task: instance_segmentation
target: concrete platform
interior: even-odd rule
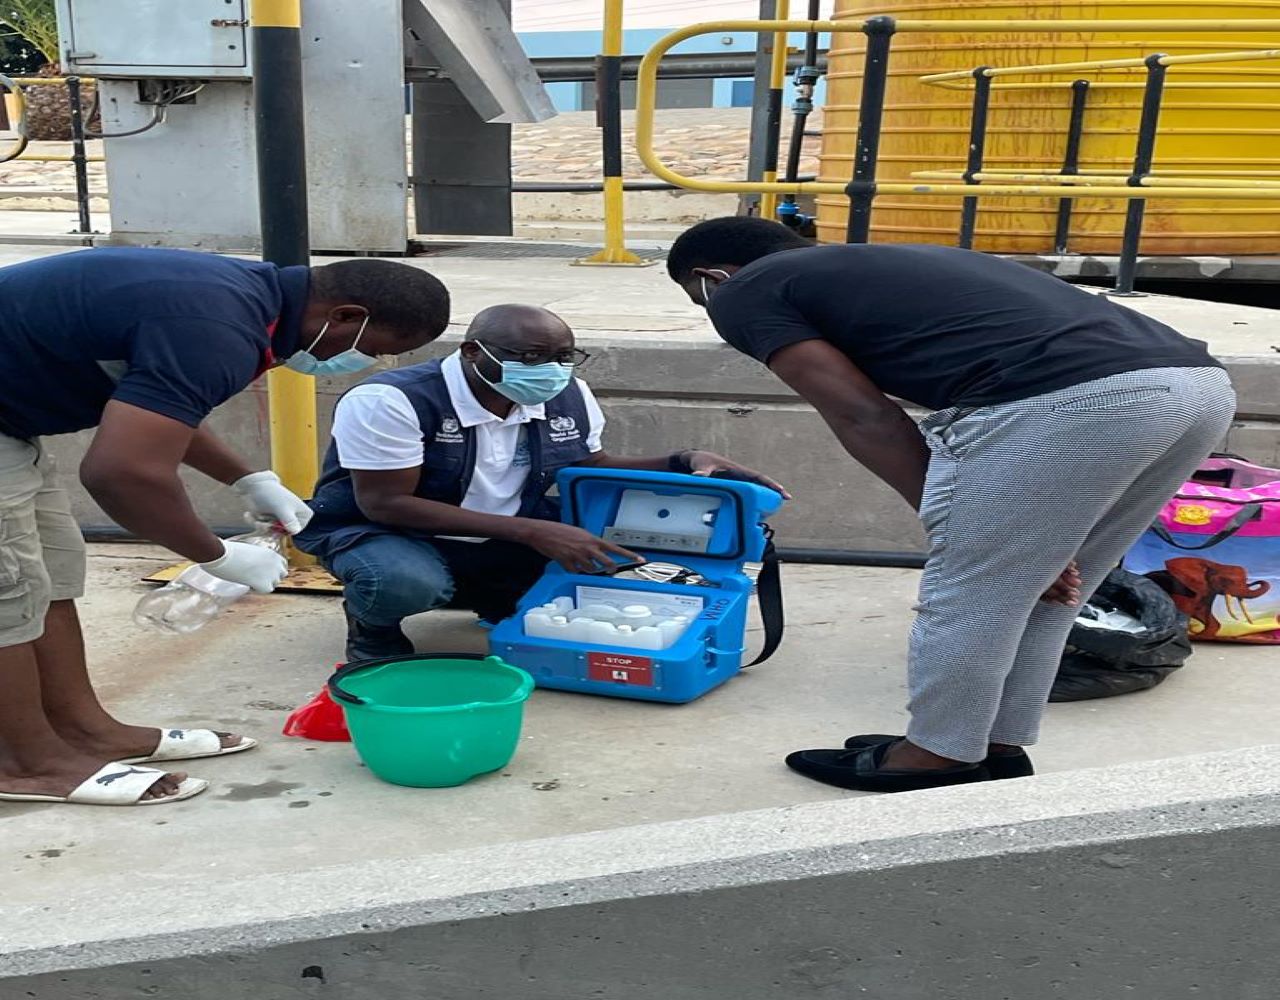
[[[104,697],[125,718],[142,724],[213,725],[253,734],[264,746],[248,754],[186,765],[214,786],[192,802],[142,809],[1,804],[0,997],[115,1000],[167,986],[200,998],[311,996],[292,984],[314,963],[350,979],[343,1000],[400,995],[381,977],[412,976],[423,959],[371,940],[296,948],[272,963],[272,987],[241,963],[216,976],[205,954],[239,963],[271,946],[353,932],[362,937],[425,921],[445,928],[479,917],[666,892],[704,879],[686,867],[695,855],[713,866],[715,884],[808,878],[852,851],[874,870],[914,858],[956,858],[1045,838],[1054,845],[1103,838],[1103,867],[1125,868],[1138,851],[1124,838],[1173,835],[1183,820],[1213,831],[1271,811],[1274,776],[1257,775],[1249,807],[1182,805],[1182,795],[1245,794],[1234,780],[1237,757],[1210,765],[1198,785],[1194,764],[1156,764],[1135,771],[1063,772],[1265,744],[1277,732],[1275,653],[1260,648],[1202,645],[1186,667],[1152,692],[1097,702],[1051,706],[1036,762],[1045,777],[1011,786],[894,797],[861,796],[814,784],[786,771],[780,758],[797,747],[834,743],[850,732],[897,729],[903,722],[904,645],[915,572],[814,566],[785,568],[790,637],[777,657],[696,703],[681,708],[537,691],[529,705],[521,747],[508,769],[452,790],[414,790],[382,784],[360,765],[350,745],[312,743],[278,735],[286,711],[322,684],[339,649],[341,621],[336,599],[295,596],[250,597],[202,632],[174,639],[142,630],[128,619],[142,576],[164,560],[163,551],[138,545],[93,546],[89,595],[82,605],[94,673]],[[626,975],[606,989],[612,964],[584,973],[602,992],[573,992],[583,955],[569,958],[544,985],[509,969],[488,944],[441,955],[442,969],[465,962],[472,971],[431,993],[445,1000],[497,997],[699,998],[828,996],[808,979],[830,975],[826,943],[772,958],[790,970],[781,981],[723,993],[717,982],[651,992]],[[485,635],[462,613],[435,613],[409,623],[419,648],[482,649]],[[648,934],[624,914],[609,919],[615,934]],[[531,928],[545,956],[570,942]],[[1074,881],[1098,862],[1066,860],[1063,878]],[[505,988],[480,989],[490,955]],[[512,889],[581,876],[581,887]],[[1054,995],[1093,1000],[1103,994],[1064,989]],[[807,904],[795,899],[786,921],[802,920]],[[986,997],[978,986],[936,997]],[[936,996],[909,990],[879,993],[886,998]],[[1128,807],[1148,810],[1139,817],[1106,818]],[[374,955],[381,971],[354,971]]]

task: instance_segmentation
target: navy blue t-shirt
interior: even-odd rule
[[[774,353],[797,342],[822,338],[843,353],[884,392],[932,409],[989,405],[1024,399],[1126,371],[1165,367],[1218,367],[1204,345],[1155,320],[1017,262],[972,251],[934,245],[850,244],[813,247],[779,252],[755,261],[712,290],[707,310],[722,340],[766,364]]]
[[[114,399],[196,426],[218,405],[248,386],[273,360],[296,352],[309,286],[309,270],[181,250],[104,248],[62,254],[0,269],[0,433],[22,438],[65,433],[97,426],[107,401]]]

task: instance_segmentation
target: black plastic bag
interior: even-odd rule
[[[1050,702],[1066,702],[1114,696],[1155,687],[1185,662],[1192,652],[1186,616],[1177,610],[1168,594],[1152,581],[1121,569],[1113,570],[1085,607],[1072,630],[1050,697]],[[1106,619],[1118,617],[1117,612],[1137,620],[1133,631],[1101,626]]]

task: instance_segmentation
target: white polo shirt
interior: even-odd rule
[[[481,406],[467,382],[460,352],[443,360],[442,373],[453,408],[462,427],[475,428],[476,464],[461,508],[478,512],[511,516],[518,511],[530,467],[526,424],[546,418],[544,405],[514,405],[505,420]],[[423,464],[424,450],[423,433],[416,412],[406,395],[396,386],[363,383],[348,391],[336,406],[332,431],[342,468],[358,470],[392,470],[416,468]],[[601,451],[605,417],[587,384],[576,378],[590,420],[586,444],[592,453]]]

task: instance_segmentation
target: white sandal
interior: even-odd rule
[[[228,747],[222,746],[220,737],[213,731],[206,729],[166,729],[161,729],[160,741],[152,754],[121,759],[121,763],[130,764],[186,760],[219,756],[247,751],[258,745],[256,740],[243,736],[238,744]]]
[[[151,768],[137,768],[121,762],[113,762],[105,765],[78,786],[66,797],[59,796],[0,792],[0,802],[30,802],[120,806],[153,805],[175,802],[193,797],[208,789],[208,781],[196,778],[188,778],[182,781],[174,795],[143,799],[146,793],[167,772]]]

